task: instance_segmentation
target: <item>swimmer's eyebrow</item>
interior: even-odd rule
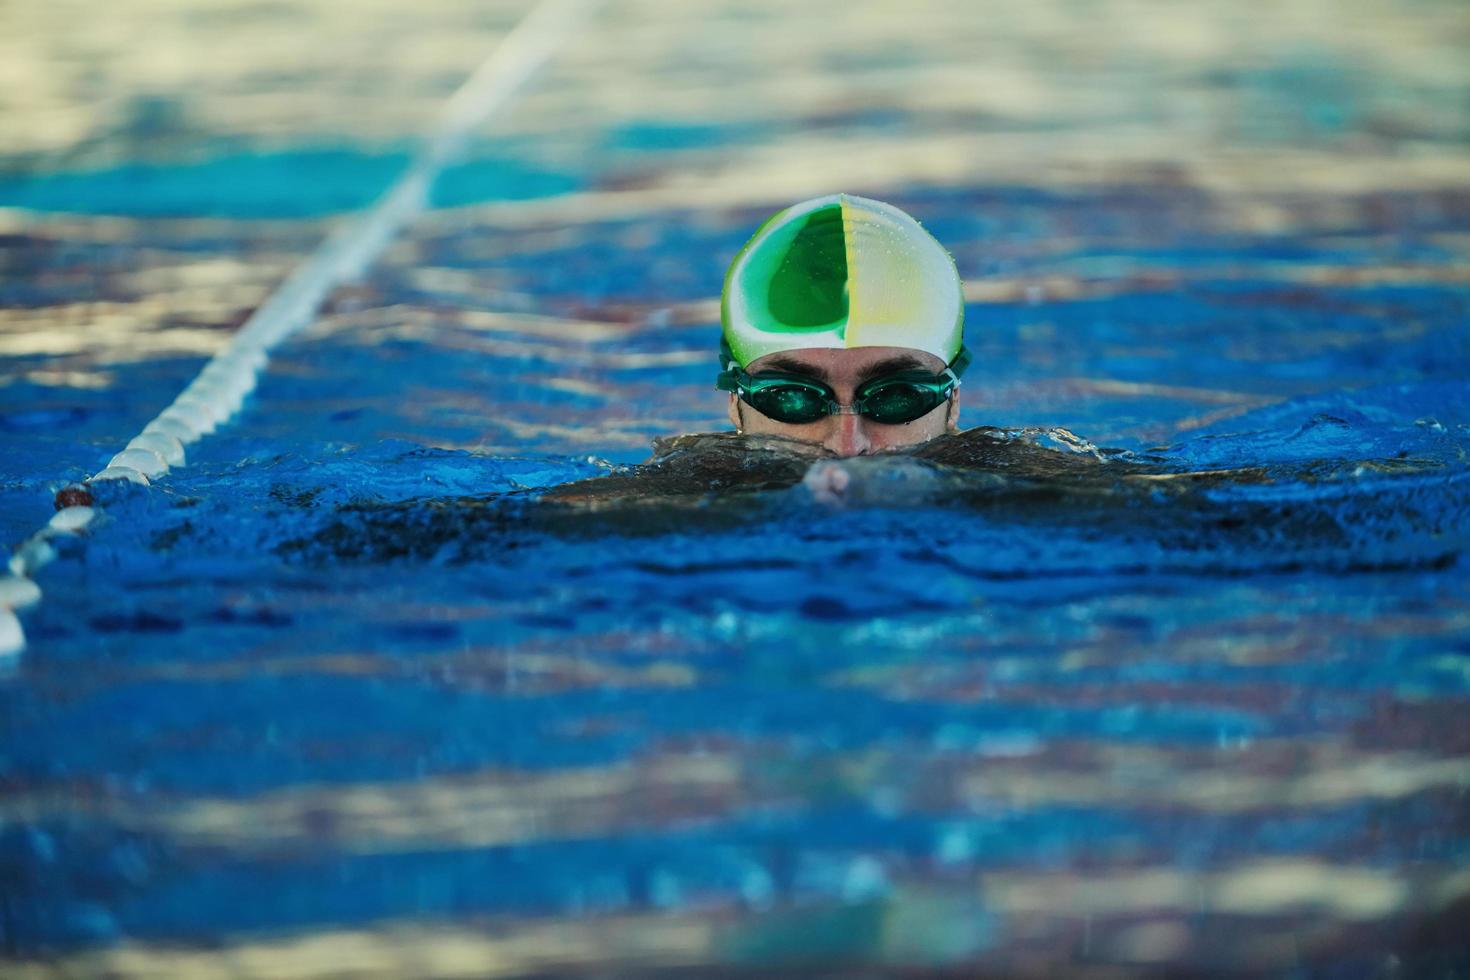
[[[819,367],[786,357],[775,357],[767,362],[762,368],[762,373],[769,371],[777,373],[794,374],[813,378],[824,383],[830,380],[827,372]]]
[[[916,358],[905,355],[900,355],[877,362],[864,369],[859,379],[859,383],[886,375],[905,371],[924,370],[924,365]],[[826,383],[830,381],[830,377],[824,369],[790,358],[780,356],[770,359],[761,371],[801,375]]]
[[[886,375],[907,371],[924,370],[924,364],[917,359],[909,356],[896,356],[876,363],[865,369],[860,378],[861,382]]]

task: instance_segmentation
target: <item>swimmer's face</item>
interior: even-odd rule
[[[731,393],[727,412],[733,425],[749,434],[776,435],[817,444],[840,456],[865,455],[917,445],[957,428],[959,406],[957,389],[946,401],[922,417],[907,423],[890,425],[852,414],[831,414],[809,424],[782,423],[764,415]],[[931,353],[901,347],[867,347],[847,349],[801,349],[766,355],[751,362],[744,368],[748,373],[777,372],[811,377],[828,385],[842,404],[851,405],[857,388],[870,380],[900,372],[921,370],[938,376],[947,365]]]

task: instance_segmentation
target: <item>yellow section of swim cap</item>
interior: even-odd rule
[[[959,349],[962,308],[959,280],[950,257],[917,222],[896,208],[876,202],[842,196],[849,283],[849,315],[845,338],[846,347],[893,346],[925,349],[947,360]]]
[[[862,345],[854,340],[853,326],[861,323],[860,314],[860,290],[853,288],[857,273],[854,225],[857,212],[849,195],[841,194],[838,199],[841,210],[844,235],[843,235],[848,277],[847,287],[848,316],[842,338],[848,348]]]

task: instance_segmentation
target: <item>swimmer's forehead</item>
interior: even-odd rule
[[[936,374],[943,371],[946,365],[940,358],[928,352],[911,348],[887,346],[847,349],[814,348],[790,350],[766,355],[751,362],[745,369],[750,373],[773,372],[806,375],[823,381],[864,379],[905,371],[920,370]]]

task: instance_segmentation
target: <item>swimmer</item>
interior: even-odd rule
[[[726,276],[722,297],[719,389],[729,392],[727,411],[736,433],[696,434],[655,441],[656,457],[631,472],[569,484],[546,493],[547,500],[588,502],[778,488],[801,484],[822,503],[860,502],[873,497],[918,499],[934,470],[920,463],[986,468],[1061,455],[989,427],[958,432],[960,379],[971,359],[963,343],[962,285],[951,255],[914,218],[888,203],[835,193],[786,207],[766,221],[735,257]],[[856,462],[850,458],[881,455],[886,459]],[[1068,468],[1097,461],[1068,461]]]
[[[728,415],[739,434],[783,437],[818,446],[839,457],[861,456],[916,446],[957,430],[959,380],[971,357],[963,344],[963,300],[960,280],[950,254],[908,214],[886,203],[845,194],[832,194],[787,207],[767,220],[736,256],[726,276],[722,299],[721,371],[716,386],[729,392]]]

